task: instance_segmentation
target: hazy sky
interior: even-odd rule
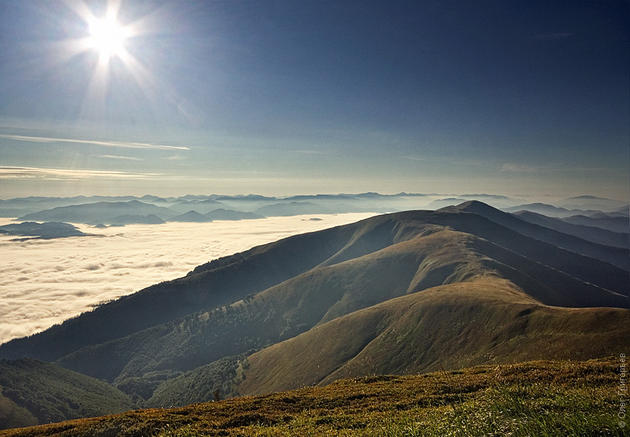
[[[123,43],[125,56],[114,54],[105,63],[98,49],[82,47],[80,41],[90,34],[85,10],[98,18],[104,16],[104,2],[41,1],[0,1],[0,198],[20,195],[240,193],[283,194],[323,192],[486,192],[508,194],[593,194],[628,199],[630,164],[630,19],[627,1],[448,1],[241,0],[211,1],[121,1],[117,20],[131,31]]]

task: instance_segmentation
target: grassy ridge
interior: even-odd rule
[[[480,366],[457,371],[443,371],[413,376],[373,376],[342,380],[324,387],[308,387],[288,392],[192,405],[184,408],[139,410],[112,416],[76,420],[55,424],[0,432],[0,436],[67,436],[152,435],[161,437],[218,436],[372,435],[377,436],[508,435],[517,436],[540,435],[623,435],[617,416],[619,405],[617,390],[619,382],[618,363],[614,358],[581,362],[559,361],[542,361],[496,366]]]
[[[320,325],[300,335],[260,350],[247,358],[236,392],[247,394],[260,394],[314,384],[326,384],[338,379],[373,374],[406,374],[442,369],[454,369],[486,363],[504,363],[540,359],[584,359],[618,354],[630,348],[627,328],[630,324],[630,312],[624,309],[604,308],[565,308],[545,306],[526,295],[509,281],[491,276],[484,276],[465,282],[444,285],[393,299]]]

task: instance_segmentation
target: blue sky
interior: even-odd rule
[[[123,43],[134,64],[114,55],[97,76],[97,50],[73,51],[73,41],[86,37],[90,29],[77,12],[82,3],[97,17],[103,16],[105,2],[39,1],[0,1],[0,197],[22,195],[240,193],[285,194],[327,192],[484,192],[535,196],[589,194],[629,198],[630,96],[630,18],[627,3],[620,1],[305,1],[121,1],[118,21],[138,31]]]

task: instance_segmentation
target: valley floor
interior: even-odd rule
[[[521,436],[626,435],[619,415],[622,407],[620,370],[618,357],[586,361],[538,361],[499,366],[487,365],[456,371],[445,371],[409,376],[373,376],[342,380],[323,387],[310,387],[263,396],[247,397],[192,405],[183,408],[138,410],[116,415],[76,420],[28,428],[0,431],[0,436],[156,436],[160,437],[211,436],[312,436],[343,435],[406,436]]]

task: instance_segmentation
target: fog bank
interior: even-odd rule
[[[159,225],[131,225],[98,229],[83,225],[77,225],[83,232],[104,235],[100,237],[76,237],[47,240],[14,241],[14,237],[0,236],[0,259],[4,260],[0,272],[0,343],[37,332],[90,309],[96,304],[134,292],[158,282],[183,276],[196,266],[212,259],[245,250],[253,246],[277,240],[294,234],[313,231],[356,221],[374,215],[373,213],[348,213],[350,214],[280,217],[238,221],[218,221],[207,223],[167,223]],[[1,224],[11,223],[6,219],[1,219]]]

